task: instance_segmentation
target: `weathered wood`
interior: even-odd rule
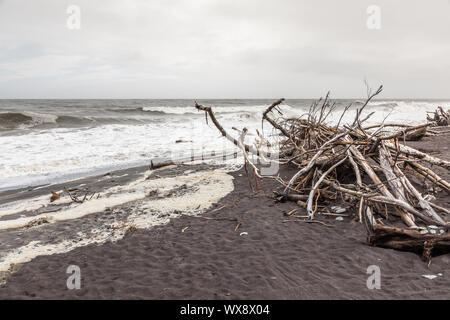
[[[275,108],[279,105],[284,101],[284,98],[282,98],[275,102],[264,111],[263,116],[262,115],[263,120],[267,120],[271,125],[280,131],[287,137],[291,137],[290,133],[284,128],[276,122],[269,117],[268,114],[269,113]]]
[[[311,190],[308,197],[307,206],[307,213],[312,220],[314,212],[313,214],[312,204],[315,192],[318,189],[322,182],[329,173],[333,171],[336,167],[340,165],[345,161],[346,161],[348,157],[345,157],[345,158],[336,163],[327,170],[326,172],[322,174]]]
[[[389,142],[385,142],[386,146],[390,148],[395,151],[399,150],[398,151],[407,155],[412,156],[417,158],[435,165],[437,165],[447,169],[450,169],[450,162],[445,160],[440,159],[436,157],[431,156],[427,154],[405,145],[399,144],[397,148],[393,143]]]
[[[195,106],[198,110],[204,111],[211,119],[216,127],[224,137],[234,144],[235,146],[239,147],[239,141],[234,138],[233,136],[229,135],[226,131],[221,125],[216,118],[211,108],[212,107],[207,107],[200,105],[196,103]],[[245,144],[244,145],[244,151],[252,153],[258,156],[262,155],[265,157],[270,159],[272,157],[277,158],[277,155],[269,152],[260,151],[252,146]]]
[[[428,168],[425,167],[416,162],[406,160],[405,162],[409,165],[419,173],[425,178],[428,179],[434,183],[438,184],[441,187],[450,192],[450,183],[445,180]]]
[[[443,223],[436,221],[433,219],[415,209],[415,208],[408,203],[400,200],[399,199],[391,198],[384,196],[373,196],[366,200],[373,201],[388,204],[389,204],[400,207],[410,213],[426,222],[426,223],[439,225],[442,226],[447,227],[450,225],[447,223]]]
[[[362,183],[361,174],[358,165],[354,160],[350,151],[351,150],[347,150],[348,159],[352,166],[355,174],[356,179],[356,183],[359,189],[360,188],[362,187]]]
[[[376,174],[365,158],[362,155],[353,145],[350,150],[355,156],[357,160],[358,160],[365,171],[375,184],[376,186],[386,198],[391,199],[396,199],[389,191]],[[416,226],[413,217],[407,212],[402,211],[400,214],[403,221],[409,226]]]
[[[410,132],[405,135],[405,140],[408,141],[416,141],[420,140],[427,135],[428,129],[427,125],[423,127]]]
[[[441,107],[438,107],[433,114],[433,117],[431,117],[427,115],[427,120],[433,123],[437,126],[449,126],[450,124],[450,110],[446,111]]]
[[[348,134],[346,131],[335,136],[331,139],[324,143],[317,153],[315,154],[309,162],[307,166],[303,168],[294,175],[290,180],[288,184],[285,189],[285,191],[291,186],[292,186],[295,181],[305,173],[309,171],[315,164],[316,161],[323,153],[328,145],[341,138]]]
[[[399,228],[375,224],[373,227],[373,231],[369,234],[368,239],[369,244],[376,246],[395,249],[398,250],[415,252],[420,254],[425,261],[429,261],[432,255],[450,254],[450,234],[436,235],[428,233],[426,234],[422,234],[418,231]]]
[[[445,223],[443,219],[436,213],[430,205],[410,182],[409,180],[394,162],[384,146],[383,142],[380,148],[380,164],[384,168],[389,182],[393,187],[399,196],[396,197],[406,202],[407,200],[405,192],[408,192],[418,200],[419,204],[424,211],[433,219],[443,224]],[[393,166],[393,169],[390,167]]]

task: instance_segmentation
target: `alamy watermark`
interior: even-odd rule
[[[371,5],[367,8],[366,12],[368,16],[366,24],[368,29],[371,30],[380,30],[381,28],[381,9],[379,6],[375,5]]]
[[[66,271],[67,274],[70,274],[66,282],[67,287],[70,291],[75,289],[77,290],[81,289],[81,271],[78,265],[69,265]]]
[[[77,30],[81,29],[81,10],[79,6],[77,5],[71,5],[67,7],[66,12],[69,15],[66,22],[66,25],[69,30]]]
[[[376,289],[381,289],[381,271],[379,266],[375,265],[370,265],[367,269],[367,274],[371,275],[367,278],[366,284],[367,288],[371,290]]]

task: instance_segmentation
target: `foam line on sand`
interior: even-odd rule
[[[231,192],[234,188],[232,176],[221,170],[195,172],[187,175],[152,179],[147,173],[143,177],[126,185],[113,187],[103,193],[101,198],[92,200],[62,208],[60,211],[49,214],[41,214],[36,216],[3,221],[0,221],[0,229],[24,228],[37,219],[46,219],[48,223],[81,218],[90,214],[102,212],[107,208],[115,207],[135,201],[140,201],[138,206],[134,206],[132,213],[128,216],[124,224],[117,228],[112,228],[102,225],[96,225],[89,234],[79,234],[76,239],[67,239],[54,243],[42,243],[38,241],[33,241],[23,246],[7,251],[0,259],[0,272],[8,272],[12,265],[30,261],[38,256],[68,252],[76,248],[92,244],[99,244],[109,241],[116,241],[124,237],[128,228],[132,227],[140,229],[145,229],[167,223],[172,218],[179,217],[181,212],[194,215],[203,212]],[[149,194],[156,191],[161,197],[150,197]],[[45,223],[38,228],[45,228]]]

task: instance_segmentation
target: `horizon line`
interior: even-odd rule
[[[282,98],[278,97],[279,98],[264,98],[266,97],[258,98],[107,98],[103,97],[91,98],[57,98],[47,97],[45,98],[0,98],[0,102],[2,100],[190,100],[194,101],[199,100],[274,100],[278,100]],[[374,98],[371,100],[449,100],[450,102],[450,97],[445,98],[443,97],[436,98],[424,97],[419,98],[417,97],[385,97],[381,98]],[[330,100],[358,100],[367,99],[367,97],[358,97],[336,98],[331,97]],[[320,97],[308,98],[283,98],[286,100],[317,100],[325,96]]]

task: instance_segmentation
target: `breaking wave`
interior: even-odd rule
[[[8,112],[4,113],[0,113],[0,129],[6,130],[17,129],[24,129],[31,128],[48,123],[55,123],[58,117],[54,115],[46,114],[42,114],[30,112]]]
[[[94,117],[80,116],[58,115],[38,113],[28,112],[5,112],[0,114],[0,131],[11,130],[23,130],[40,129],[63,128],[94,127],[92,126],[111,124],[143,124],[142,120],[136,117]]]
[[[236,114],[251,113],[255,113],[262,114],[267,109],[268,105],[249,105],[245,106],[211,106],[215,114]],[[155,106],[151,107],[142,107],[143,112],[148,112],[156,114],[169,114],[176,115],[203,114],[203,113],[198,111],[193,107],[182,107],[160,106]],[[281,109],[286,112],[294,111],[294,108],[288,105],[282,105]]]

